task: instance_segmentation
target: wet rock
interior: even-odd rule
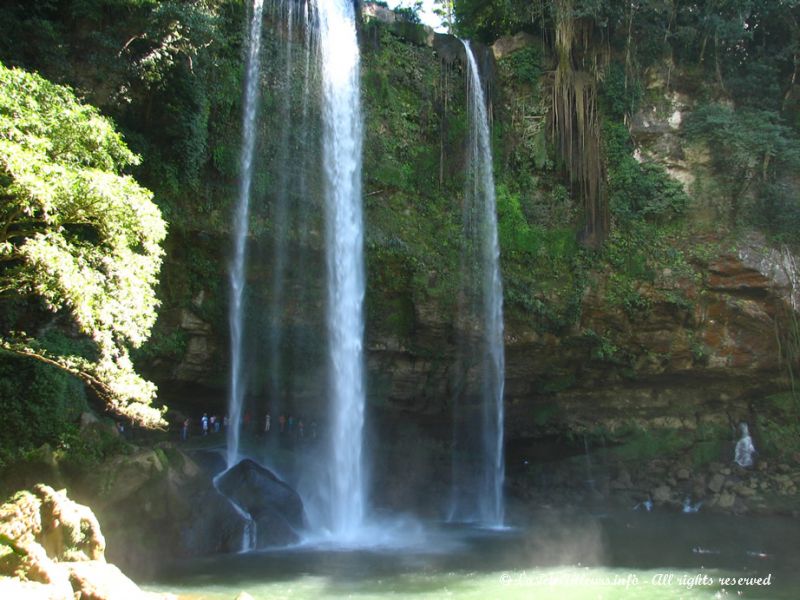
[[[171,444],[160,444],[155,448],[134,451],[130,454],[116,457],[98,466],[82,482],[84,491],[91,499],[94,509],[104,526],[104,533],[111,549],[107,557],[127,573],[137,577],[150,575],[157,570],[164,554],[174,558],[187,558],[240,551],[243,534],[243,520],[230,503],[214,488],[211,476],[190,456]]]
[[[652,492],[652,496],[654,501],[658,503],[666,503],[670,501],[672,493],[671,487],[664,485],[655,488]]]
[[[223,474],[216,483],[220,491],[251,515],[257,526],[257,547],[292,544],[300,540],[297,531],[304,526],[304,510],[302,501],[296,492],[269,470],[249,459],[245,459]]]
[[[613,480],[610,485],[611,489],[618,490],[628,490],[633,488],[633,485],[630,474],[627,470],[623,469],[619,473],[617,479]]]
[[[736,499],[735,495],[728,492],[724,492],[719,495],[717,506],[722,509],[729,509],[733,507],[735,503]]]
[[[101,467],[88,474],[85,483],[91,491],[93,496],[99,498],[104,503],[112,503],[130,496],[157,477],[163,475],[167,467],[166,458],[163,452],[158,449],[142,449],[131,454],[121,455],[116,457]]]
[[[711,478],[708,484],[709,489],[714,493],[718,493],[722,488],[725,481],[725,477],[719,473],[715,473]]]
[[[231,553],[241,550],[245,524],[241,516],[226,498],[213,489],[206,489],[195,496],[195,509],[191,513],[191,517],[182,522],[183,526],[181,533],[182,546],[186,550],[190,550],[192,554],[207,555]]]

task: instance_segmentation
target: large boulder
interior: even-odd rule
[[[17,494],[0,509],[0,597],[21,599],[45,598],[52,600],[141,600],[155,596],[143,592],[118,569],[105,561],[105,541],[95,517],[89,508],[71,501],[65,493],[40,484],[34,487],[33,492],[24,491]]]
[[[245,459],[223,474],[217,481],[218,490],[250,515],[257,527],[257,547],[285,545],[299,541],[298,530],[304,526],[304,508],[299,495],[289,486],[269,470],[249,459]]]
[[[224,469],[224,463],[209,470],[185,453],[169,444],[161,444],[154,449],[143,449],[119,456],[98,466],[84,479],[82,488],[104,525],[104,530],[111,547],[108,557],[128,573],[142,577],[150,576],[159,568],[164,555],[177,559],[240,551],[245,524],[237,510],[214,488],[211,476],[215,469]]]
[[[130,599],[144,599],[151,596],[142,592],[135,583],[122,573],[115,565],[100,561],[87,561],[85,562],[75,562],[67,564],[70,582],[76,594],[81,600]]]
[[[230,553],[240,551],[245,530],[245,524],[240,514],[223,495],[213,488],[198,490],[192,499],[195,507],[189,520],[185,522],[181,534],[183,551],[183,555],[209,555]]]

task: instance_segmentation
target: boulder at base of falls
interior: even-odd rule
[[[256,544],[258,548],[291,544],[299,541],[298,530],[302,528],[304,520],[304,510],[301,498],[294,490],[269,470],[249,459],[244,459],[221,476],[217,482],[218,489],[245,511],[250,514],[256,524],[257,532]]]
[[[105,542],[96,519],[89,508],[69,500],[65,493],[40,484],[34,487],[33,492],[21,491],[0,507],[0,597],[20,600],[37,598],[55,600],[142,600],[162,597],[143,592],[117,568],[105,561]]]

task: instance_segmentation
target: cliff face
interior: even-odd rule
[[[677,435],[686,444],[656,449],[665,454],[693,455],[700,466],[726,458],[739,421],[754,424],[757,443],[771,444],[783,434],[767,427],[781,420],[781,409],[765,398],[787,388],[786,349],[797,294],[793,258],[789,251],[771,248],[761,233],[724,230],[708,156],[716,150],[688,140],[680,127],[695,106],[689,93],[661,89],[656,71],[647,100],[630,120],[628,152],[641,164],[661,166],[689,197],[682,216],[632,224],[618,221],[604,252],[582,250],[575,236],[579,219],[561,170],[548,147],[545,109],[550,61],[535,38],[522,34],[479,49],[483,74],[492,93],[506,323],[506,435],[509,464],[537,454],[537,444],[553,459],[584,453],[584,439],[635,451],[643,433],[656,437]],[[460,332],[457,319],[466,116],[463,48],[457,39],[403,24],[371,20],[362,29],[365,118],[365,205],[367,240],[367,346],[369,410],[378,471],[403,474],[375,484],[384,503],[407,506],[420,501],[448,477],[452,425],[454,401],[473,374],[458,375]],[[226,266],[227,231],[195,231],[183,223],[171,242],[163,286],[172,296],[155,339],[178,340],[167,353],[156,351],[147,363],[167,402],[187,406],[187,396],[204,397],[222,411],[227,367]],[[312,222],[306,236],[290,233],[290,253],[307,253],[306,271],[288,274],[284,335],[295,341],[282,374],[291,389],[279,401],[269,396],[266,340],[272,327],[264,311],[271,301],[273,233],[254,228],[249,279],[249,327],[266,333],[250,344],[250,404],[255,413],[273,408],[326,420],[322,228]],[[186,276],[199,263],[204,277]],[[264,129],[278,126],[268,114]]]
[[[632,401],[641,414],[651,414],[672,391],[696,404],[741,402],[779,387],[782,374],[777,330],[792,292],[788,272],[790,257],[771,251],[758,235],[738,239],[716,232],[714,225],[695,227],[692,220],[710,211],[708,195],[695,195],[687,221],[657,243],[664,246],[662,254],[680,258],[649,261],[645,273],[630,275],[612,261],[582,261],[548,247],[546,225],[570,226],[569,211],[555,200],[558,174],[551,164],[529,173],[514,162],[521,145],[539,143],[526,130],[538,113],[528,106],[528,120],[519,116],[520,103],[535,104],[542,93],[503,70],[514,56],[538,44],[531,37],[498,40],[493,53],[483,50],[483,67],[494,93],[498,187],[511,188],[524,176],[534,178],[533,192],[521,196],[521,214],[513,214],[501,198],[501,229],[519,217],[544,240],[535,253],[518,251],[513,237],[502,255],[506,290],[507,399],[513,418],[508,433],[513,437],[534,430],[530,422],[540,404],[556,403],[566,415],[563,426],[620,422]],[[458,288],[464,129],[463,49],[453,37],[419,33],[409,41],[398,36],[397,26],[371,22],[363,30],[366,121],[365,180],[369,282],[367,335],[371,401],[376,407],[449,419],[448,408],[459,385],[452,374],[457,351],[456,296]],[[171,241],[163,288],[178,291],[162,316],[160,339],[179,338],[168,361],[158,354],[150,363],[160,383],[193,382],[222,390],[226,373],[225,254],[230,242],[225,232],[193,231],[184,224]],[[706,168],[702,151],[683,140],[679,127],[692,102],[679,94],[665,99],[659,108],[646,106],[632,118],[631,132],[636,145],[635,154],[661,162],[692,194],[696,173]],[[310,294],[317,311],[312,317],[286,312],[291,327],[323,332],[321,276],[320,235],[317,231],[307,238],[315,277],[294,273],[286,285],[289,294]],[[251,325],[265,325],[257,311],[270,303],[270,232],[253,236]],[[186,272],[204,261],[205,281],[188,282]],[[619,252],[636,254],[635,240],[626,240]],[[320,404],[312,397],[297,400],[306,407]],[[314,367],[321,369],[325,357],[315,356]],[[548,59],[539,57],[543,73]]]

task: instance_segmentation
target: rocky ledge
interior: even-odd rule
[[[41,484],[31,490],[19,492],[8,502],[0,507],[0,597],[21,600],[31,599],[64,600],[154,600],[165,596],[144,592],[116,567],[105,560],[105,541],[97,520],[89,508],[69,500],[65,493]]]

